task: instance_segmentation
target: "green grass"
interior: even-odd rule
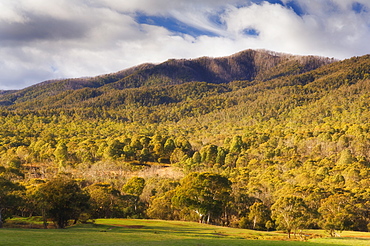
[[[329,244],[330,245],[344,245],[365,246],[369,246],[370,244],[370,233],[361,232],[347,231],[343,231],[345,232],[340,232],[338,233],[342,236],[341,237],[333,238],[323,238],[311,240],[314,242],[320,243],[325,245]]]
[[[305,245],[309,246],[328,245],[336,246],[345,245],[370,245],[370,241],[368,237],[370,233],[350,232],[343,233],[343,236],[353,236],[357,238],[352,238],[345,237],[336,239],[326,238],[319,238],[311,239],[307,242],[297,241],[284,241],[287,235],[277,232],[264,232],[206,225],[191,222],[173,221],[147,220],[113,219],[98,219],[95,225],[89,224],[74,226],[62,230],[50,229],[46,230],[40,229],[20,229],[6,228],[0,229],[0,245],[5,245],[9,246],[16,245],[27,245],[31,246],[48,245],[120,245],[148,246],[155,245],[181,246],[192,245],[196,246],[209,245],[230,245],[263,246],[294,246]],[[318,231],[309,231],[310,234]]]
[[[35,216],[31,217],[17,217],[10,219],[7,220],[6,227],[9,228],[28,228],[30,229],[43,228],[43,224],[42,217],[40,216]]]

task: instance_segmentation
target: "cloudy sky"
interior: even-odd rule
[[[202,56],[216,57],[229,55],[245,49],[265,49],[294,54],[327,56],[342,59],[370,53],[370,0],[364,0],[220,0],[0,0],[0,90],[18,89],[50,79],[91,76],[114,72],[146,62],[159,63],[171,58],[194,58]]]

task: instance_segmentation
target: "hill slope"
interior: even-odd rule
[[[164,86],[181,84],[194,81],[205,82],[215,84],[227,83],[238,80],[259,80],[263,81],[284,76],[299,74],[315,69],[323,65],[333,62],[332,59],[310,56],[306,57],[275,53],[267,51],[261,51],[247,50],[228,57],[220,58],[210,58],[206,57],[190,60],[169,60],[158,65],[150,64],[144,64],[112,74],[89,78],[72,79],[49,81],[44,82],[21,90],[0,95],[0,105],[10,106],[16,103],[19,108],[26,102],[26,108],[34,109],[44,105],[55,107],[65,106],[70,107],[76,102],[83,101],[116,91],[130,88],[151,87],[157,88]],[[63,102],[56,102],[61,100],[72,93],[73,101]],[[109,104],[110,95],[108,99],[102,99],[105,103]],[[46,99],[54,103],[46,102],[42,101]]]
[[[107,207],[96,201],[92,201],[94,217],[143,217],[186,220],[201,219],[191,205],[199,202],[191,201],[189,206],[182,204],[178,196],[192,187],[182,185],[199,184],[197,179],[179,182],[182,177],[193,172],[189,177],[220,177],[225,189],[225,200],[216,202],[211,198],[212,223],[264,229],[284,226],[277,216],[280,210],[284,215],[289,201],[296,201],[300,211],[306,212],[291,215],[299,228],[325,228],[334,234],[333,229],[369,230],[370,194],[370,56],[355,57],[344,61],[334,61],[324,58],[300,57],[256,51],[247,51],[227,58],[168,61],[158,65],[146,64],[114,74],[87,79],[51,81],[18,91],[5,93],[1,97],[5,105],[0,108],[0,174],[4,177],[24,183],[29,191],[58,174],[67,175],[79,180],[98,200],[107,198]],[[141,181],[140,195],[127,194],[129,179],[132,175],[144,178],[146,187]],[[19,213],[32,213],[33,191],[31,195]],[[260,221],[254,220],[256,205],[263,209],[263,217]],[[203,172],[212,173],[199,176]],[[216,195],[205,195],[210,198]]]

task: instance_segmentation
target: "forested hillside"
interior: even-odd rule
[[[79,199],[75,203],[73,212],[69,211],[67,219],[110,217],[124,217],[198,220],[203,222],[257,229],[283,229],[289,232],[305,228],[325,228],[334,235],[336,230],[350,229],[368,231],[370,227],[370,112],[369,108],[370,82],[370,56],[356,57],[342,61],[313,56],[303,57],[263,51],[248,50],[226,58],[202,58],[191,60],[170,60],[158,65],[146,64],[113,74],[90,78],[49,81],[21,90],[0,94],[0,135],[0,181],[8,188],[0,190],[0,210],[4,218],[11,214],[26,216],[38,215],[53,219],[60,228],[68,224],[56,215],[48,199],[60,189],[73,190]]]
[[[66,107],[106,106],[111,106],[113,95],[117,105],[136,102],[127,97],[132,94],[137,98],[143,98],[142,91],[147,92],[148,87],[152,88],[147,93],[165,86],[176,85],[195,81],[216,84],[228,83],[238,80],[246,80],[251,81],[256,79],[262,81],[283,76],[303,73],[332,62],[332,59],[311,56],[305,57],[282,54],[265,51],[246,50],[231,56],[222,58],[212,58],[204,57],[192,60],[169,60],[158,65],[150,64],[144,64],[112,74],[89,78],[71,79],[48,81],[11,93],[0,94],[0,105],[17,105],[12,108],[23,109]],[[144,88],[144,90],[124,90],[130,88]],[[67,101],[62,101],[67,95],[70,97]],[[166,99],[158,103],[167,103]],[[187,94],[190,88],[185,88]]]

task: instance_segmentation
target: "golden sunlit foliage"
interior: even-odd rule
[[[88,79],[56,81],[1,95],[0,124],[0,173],[5,182],[17,183],[26,188],[27,192],[17,191],[24,202],[17,206],[2,206],[3,212],[42,214],[41,207],[35,203],[32,212],[22,207],[33,202],[32,189],[38,189],[42,182],[50,182],[56,174],[69,173],[90,196],[90,216],[95,217],[147,217],[171,219],[198,220],[230,226],[264,229],[281,228],[291,232],[305,228],[325,228],[334,235],[335,230],[351,229],[368,231],[370,224],[368,214],[370,210],[370,122],[369,98],[370,94],[370,56],[358,57],[338,62],[326,58],[310,57],[297,57],[263,51],[247,51],[238,55],[221,59],[202,58],[195,60],[171,60],[157,66],[147,64],[120,73]],[[212,192],[205,192],[215,179],[226,186],[212,185]],[[344,216],[330,210],[336,206]],[[215,194],[223,199],[209,199]],[[196,177],[205,177],[203,183]],[[343,204],[341,197],[349,198]],[[39,185],[34,180],[41,180]]]

